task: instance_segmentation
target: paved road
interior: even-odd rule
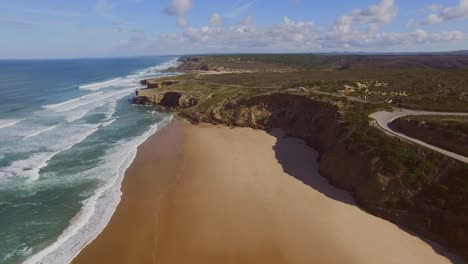
[[[396,131],[389,127],[389,124],[394,120],[401,117],[411,115],[426,115],[457,116],[468,116],[468,113],[439,112],[424,111],[420,111],[404,109],[398,109],[393,112],[382,111],[371,114],[370,117],[376,120],[380,128],[393,135],[401,138],[415,143],[431,149],[438,152],[463,162],[468,163],[468,157],[463,156],[440,148],[429,144],[420,140],[410,137]]]

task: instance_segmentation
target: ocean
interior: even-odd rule
[[[149,107],[131,105],[131,99],[135,90],[142,87],[139,82],[143,78],[171,75],[162,71],[177,64],[177,58],[163,56],[132,58],[60,60],[24,60],[14,61],[0,60],[0,263],[67,263],[88,243],[99,234],[108,222],[120,200],[120,186],[125,170],[135,158],[137,146],[170,121],[171,115],[155,112]]]

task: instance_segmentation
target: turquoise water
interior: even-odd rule
[[[170,120],[170,115],[154,112],[150,108],[131,105],[130,100],[135,90],[141,88],[139,81],[144,78],[169,75],[160,71],[176,64],[175,57],[146,57],[141,58],[23,61],[0,61],[0,181],[0,263],[67,263],[84,246],[98,234],[108,222],[120,199],[120,184],[125,170],[133,159],[138,145]]]

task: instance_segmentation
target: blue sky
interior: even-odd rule
[[[68,58],[200,53],[262,52],[318,52],[341,51],[439,51],[468,49],[468,0],[363,0],[353,1],[333,0],[321,1],[299,0],[103,0],[66,1],[62,0],[0,0],[0,58]]]

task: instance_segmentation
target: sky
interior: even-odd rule
[[[112,57],[174,54],[276,52],[292,53],[307,52],[396,52],[468,50],[468,0],[328,0],[324,1],[300,0],[82,0],[78,1],[58,0],[0,0],[0,58],[12,59],[37,58],[63,58]]]

